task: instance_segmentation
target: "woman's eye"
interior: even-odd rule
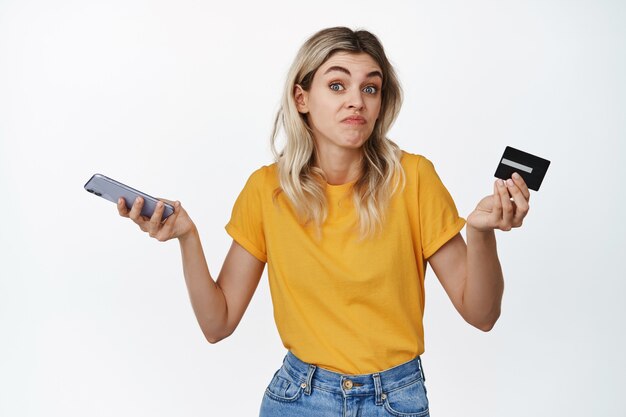
[[[367,94],[376,94],[377,90],[378,91],[377,87],[373,86],[368,86],[363,89],[363,91]]]
[[[342,85],[339,83],[333,83],[331,84],[330,84],[329,88],[334,91],[340,91],[344,89],[343,85]]]

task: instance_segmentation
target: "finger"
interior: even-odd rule
[[[158,198],[158,200],[163,202],[175,209],[175,204],[176,202],[174,201],[162,198]],[[168,220],[166,219],[161,222],[163,223]],[[180,202],[177,203],[180,205]],[[168,218],[172,216],[170,214],[170,216]],[[164,210],[165,212],[165,209]]]
[[[493,227],[497,227],[499,224],[502,217],[502,204],[500,199],[499,190],[499,184],[498,186],[500,180],[497,180],[494,184],[494,191],[492,197],[492,206],[491,213],[490,218],[491,216],[491,222],[490,222]]]
[[[530,192],[528,187],[526,183],[522,177],[516,172],[512,174],[512,179],[515,184],[519,187],[526,201],[530,201]]]
[[[177,202],[171,202],[171,204],[174,208],[174,210],[173,214],[168,217],[164,222],[166,226],[171,226],[176,220],[181,211],[181,205],[179,201],[175,201]]]
[[[521,226],[524,218],[529,210],[529,205],[527,200],[519,186],[512,179],[508,179],[506,182],[509,192],[513,199],[513,211],[512,226],[517,227]]]
[[[125,201],[121,196],[118,200],[117,205],[118,213],[123,217],[129,217],[129,211],[130,211],[127,207]]]
[[[163,198],[157,198],[157,199],[166,203],[172,206],[174,206],[175,202],[175,201],[170,200]]]
[[[148,227],[149,233],[151,237],[156,237],[161,227],[161,221],[165,205],[162,201],[158,201],[155,209],[149,221],[149,225]]]
[[[175,226],[177,218],[181,211],[181,207],[180,202],[172,202],[173,207],[174,205],[174,210],[173,214],[168,217],[164,222],[156,238],[161,241],[164,241],[168,239],[172,236],[172,232]]]
[[[512,203],[510,199],[510,195],[508,189],[504,181],[500,180],[497,183],[499,198],[502,208],[502,216],[500,220],[500,229],[507,231],[511,229],[511,226],[514,212]]]
[[[142,220],[141,211],[143,207],[144,202],[142,198],[141,197],[137,197],[134,202],[129,213],[129,217],[136,223],[141,225],[143,223]]]

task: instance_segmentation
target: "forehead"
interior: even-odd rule
[[[359,74],[359,75],[366,74],[376,71],[382,72],[382,70],[375,60],[370,55],[366,53],[337,52],[331,56],[328,60],[321,65],[317,72],[323,75],[326,71],[332,67],[341,67],[347,69],[353,76]]]

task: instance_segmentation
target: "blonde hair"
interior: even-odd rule
[[[335,27],[319,31],[308,39],[300,49],[288,73],[280,109],[277,114],[271,138],[271,147],[277,162],[280,188],[277,192],[285,192],[303,224],[313,223],[320,229],[328,214],[325,187],[326,182],[323,171],[315,165],[316,153],[315,141],[304,116],[298,112],[294,96],[294,89],[297,83],[306,91],[310,89],[316,70],[337,52],[366,53],[372,57],[381,68],[383,75],[380,112],[371,135],[362,147],[363,152],[361,175],[352,188],[353,199],[359,222],[360,237],[371,236],[381,229],[389,201],[399,185],[404,186],[404,175],[400,162],[401,152],[398,146],[385,136],[399,113],[402,101],[402,92],[394,70],[387,58],[380,42],[373,34],[364,30],[354,31],[345,27]],[[287,139],[280,153],[276,148],[276,142],[281,126]]]

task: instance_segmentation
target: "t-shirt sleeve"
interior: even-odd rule
[[[420,226],[423,257],[426,259],[433,255],[437,250],[463,229],[466,221],[459,216],[455,203],[436,172],[432,163],[427,159],[423,157],[418,162],[417,170],[418,190],[418,201],[420,216]]]
[[[228,234],[240,245],[256,258],[262,262],[267,262],[267,257],[264,228],[263,227],[263,207],[264,181],[265,177],[263,167],[253,173],[247,181],[243,189],[236,200],[232,210],[231,219],[225,227]]]

